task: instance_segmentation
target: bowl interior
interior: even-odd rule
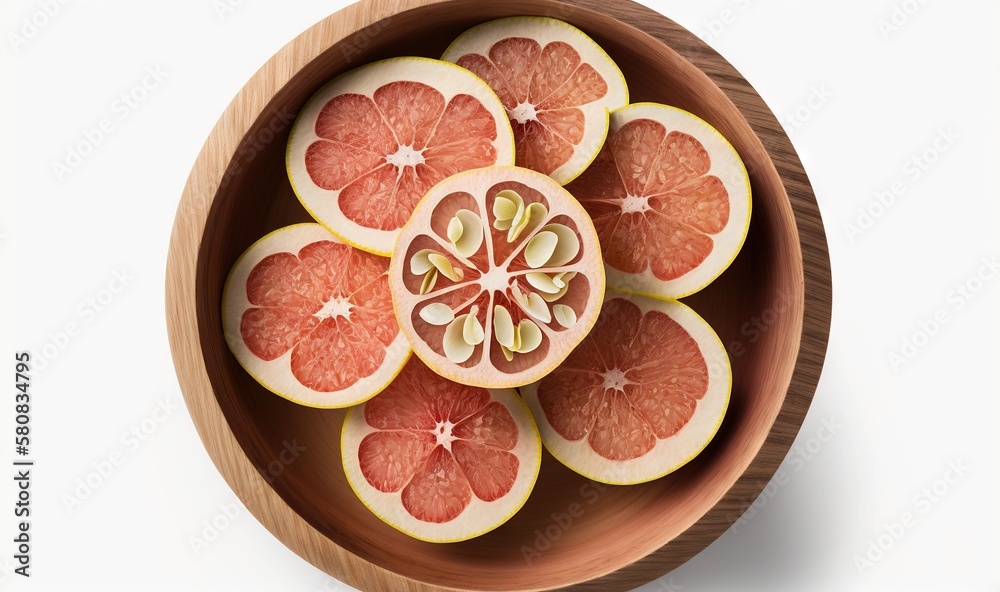
[[[422,582],[465,589],[506,590],[565,586],[598,578],[636,562],[673,540],[707,514],[722,498],[751,463],[779,413],[795,363],[802,326],[802,262],[794,220],[786,191],[768,153],[732,100],[701,71],[657,38],[598,12],[551,2],[457,0],[410,10],[370,26],[316,58],[277,93],[240,144],[214,199],[199,253],[196,292],[200,339],[215,396],[243,451],[284,501],[323,535],[345,549],[374,564]],[[617,62],[627,77],[633,102],[654,101],[682,107],[709,121],[735,145],[750,169],[754,198],[754,213],[748,241],[735,263],[717,282],[685,301],[712,323],[732,355],[734,380],[731,404],[718,436],[704,452],[676,473],[646,485],[611,487],[595,484],[570,471],[546,453],[536,487],[526,506],[510,522],[480,538],[457,544],[437,545],[416,541],[383,524],[359,502],[345,480],[340,458],[339,437],[344,411],[302,408],[262,389],[228,352],[221,330],[220,309],[222,287],[229,270],[242,251],[267,232],[287,224],[310,220],[291,190],[284,167],[284,150],[292,118],[316,89],[337,74],[372,60],[401,55],[439,56],[451,40],[468,27],[491,18],[520,14],[548,15],[567,20],[593,36]],[[645,566],[647,580],[676,565]],[[291,463],[282,451],[291,447],[302,449]],[[716,516],[731,523],[738,515]]]

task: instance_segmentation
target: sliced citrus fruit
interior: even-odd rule
[[[430,542],[451,542],[469,539],[498,527],[516,513],[526,501],[537,478],[541,457],[541,442],[530,413],[514,390],[490,390],[460,385],[435,374],[415,357],[387,389],[371,400],[348,411],[342,434],[342,457],[348,481],[363,503],[384,522],[414,537]]]
[[[715,128],[689,112],[663,105],[642,102],[613,112],[608,140],[592,166],[568,188],[591,214],[600,235],[610,286],[634,292],[680,298],[702,289],[727,269],[741,249],[748,232],[751,209],[751,190],[746,170],[736,150]]]
[[[380,392],[400,371],[411,354],[405,338],[400,333],[393,313],[387,275],[389,260],[349,247],[318,224],[299,224],[276,230],[253,244],[237,261],[229,275],[223,293],[223,326],[227,343],[238,361],[259,383],[276,394],[303,405],[325,408],[345,407],[359,403]]]
[[[435,186],[420,203],[399,236],[389,268],[390,288],[400,326],[418,356],[436,372],[459,383],[488,388],[516,387],[537,380],[557,366],[587,334],[597,319],[603,296],[605,281],[597,235],[584,209],[563,187],[545,175],[520,167],[493,167],[458,174]]]
[[[628,105],[628,90],[623,74],[604,50],[582,31],[560,20],[542,17],[511,17],[492,21],[476,26],[459,36],[447,50],[442,59],[456,63],[481,76],[500,97],[511,121],[517,145],[517,164],[549,175],[562,184],[566,184],[583,172],[597,155],[607,136],[609,111]]]
[[[586,477],[609,484],[624,485],[650,481],[676,470],[702,451],[716,433],[727,408],[731,389],[731,373],[728,355],[713,329],[685,304],[618,292],[609,289],[602,313],[592,332],[561,366],[540,381],[520,390],[536,420],[545,446],[562,463]]]
[[[320,89],[303,107],[292,128],[286,156],[288,175],[297,196],[313,217],[346,242],[371,253],[387,256],[399,231],[424,193],[433,185],[456,172],[498,164],[514,164],[514,144],[511,130],[498,98],[483,81],[451,63],[419,57],[401,57],[375,62],[343,74]]]

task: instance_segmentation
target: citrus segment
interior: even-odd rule
[[[299,224],[275,231],[255,243],[238,259],[225,285],[223,297],[223,326],[227,343],[241,365],[266,388],[297,403],[318,407],[345,407],[370,398],[390,382],[406,362],[410,350],[394,318],[387,276],[388,260],[345,245],[318,224]]]
[[[729,357],[713,330],[696,313],[681,303],[609,291],[601,315],[591,333],[560,367],[539,381],[520,390],[538,423],[544,444],[554,456],[570,468],[590,478],[610,484],[644,483],[676,470],[700,452],[716,433],[728,404],[731,386]]]
[[[401,232],[390,265],[390,287],[399,324],[418,356],[438,374],[460,383],[489,388],[514,387],[533,382],[558,365],[584,337],[597,319],[604,290],[604,272],[597,235],[589,218],[579,203],[554,180],[537,172],[517,167],[494,167],[457,174],[431,189]]]
[[[348,72],[321,88],[302,109],[292,128],[286,158],[289,177],[297,196],[314,218],[347,243],[376,254],[388,256],[397,233],[426,191],[449,175],[470,169],[514,162],[514,141],[502,104],[484,82],[448,62],[406,56],[376,62]]]
[[[539,17],[511,17],[488,22],[466,31],[448,48],[442,59],[456,63],[481,77],[500,97],[511,123],[517,147],[516,164],[551,176],[563,185],[580,174],[595,157],[605,140],[608,126],[608,112],[628,104],[628,92],[623,75],[608,55],[586,34],[569,24],[555,19]]]
[[[541,445],[535,425],[525,405],[513,390],[489,390],[456,384],[437,375],[416,358],[411,360],[392,384],[378,396],[349,411],[343,428],[342,443],[343,462],[349,482],[364,504],[386,523],[416,538],[436,542],[464,540],[492,530],[510,518],[522,506],[533,488],[540,465]]]
[[[590,213],[600,236],[610,285],[628,291],[677,298],[699,291],[722,273],[736,257],[747,235],[751,210],[750,185],[746,170],[735,149],[709,124],[687,112],[663,105],[649,103],[632,105],[612,113],[610,137],[592,166],[568,187]]]

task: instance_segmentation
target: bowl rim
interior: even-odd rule
[[[293,39],[261,67],[233,99],[213,129],[196,160],[180,200],[170,241],[165,282],[168,338],[180,387],[198,434],[217,469],[245,506],[274,536],[300,556],[337,579],[360,588],[377,582],[380,589],[457,590],[412,579],[378,566],[336,544],[313,527],[281,498],[245,455],[213,391],[200,341],[191,337],[199,334],[196,276],[200,247],[213,201],[244,136],[264,113],[270,101],[299,71],[332,46],[349,39],[360,30],[406,10],[447,3],[453,0],[362,0],[329,15]],[[565,6],[566,10],[586,9],[618,20],[662,41],[708,76],[728,96],[741,98],[737,106],[771,158],[788,195],[798,235],[803,274],[802,283],[803,309],[800,338],[790,382],[774,424],[748,467],[718,503],[679,536],[637,562],[591,580],[571,585],[572,589],[609,590],[645,583],[674,569],[701,551],[730,527],[757,498],[784,459],[805,418],[821,374],[829,336],[832,305],[832,280],[828,248],[819,208],[804,169],[787,135],[764,101],[736,69],[698,37],[660,13],[629,0],[546,0],[546,4]]]

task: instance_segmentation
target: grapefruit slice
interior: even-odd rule
[[[342,457],[348,481],[362,502],[384,522],[415,538],[432,542],[451,542],[469,539],[498,527],[515,514],[526,501],[536,481],[541,461],[541,442],[530,413],[514,390],[489,390],[460,385],[440,377],[414,357],[395,380],[382,394],[348,411],[342,434]]]
[[[375,62],[343,74],[320,89],[303,108],[292,127],[286,157],[288,175],[296,195],[313,217],[346,243],[375,254],[388,257],[397,234],[424,193],[436,183],[457,172],[498,164],[514,164],[514,145],[512,133],[499,99],[483,81],[450,63],[418,57],[401,57]]]
[[[591,215],[600,235],[610,286],[632,292],[679,298],[701,290],[728,268],[742,247],[748,232],[751,210],[751,191],[747,172],[736,150],[717,130],[691,113],[664,105],[645,103],[628,106],[612,113],[609,139],[592,166],[569,187]]]
[[[609,291],[600,318],[589,336],[558,369],[538,382],[520,389],[537,422],[546,448],[567,467],[593,480],[618,485],[642,483],[661,477],[684,465],[706,447],[717,431],[727,408],[731,389],[731,373],[728,355],[712,328],[685,304]]]
[[[398,238],[389,269],[389,282],[399,326],[418,356],[437,373],[462,384],[489,388],[509,388],[534,382],[556,367],[588,333],[598,317],[606,283],[597,234],[583,207],[560,185],[545,175],[520,167],[493,167],[458,174],[435,186],[419,204]]]
[[[510,119],[517,145],[516,164],[551,176],[561,184],[566,184],[582,173],[597,155],[608,133],[609,111],[628,105],[628,90],[623,74],[604,50],[582,31],[560,20],[542,17],[512,17],[492,21],[476,26],[459,36],[447,50],[442,59],[456,63],[482,77],[499,96]]]
[[[224,332],[229,347],[241,365],[265,388],[298,404],[323,408],[338,408],[356,404],[377,394],[400,372],[411,352],[395,321],[388,286],[388,260],[345,245],[318,224],[299,224],[276,230],[253,244],[236,262],[224,287],[222,311]]]

